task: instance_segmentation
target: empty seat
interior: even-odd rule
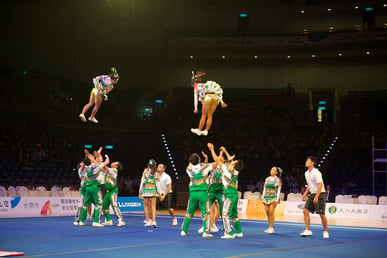
[[[378,202],[379,205],[387,205],[387,196],[380,196]]]
[[[7,195],[7,191],[5,187],[4,186],[0,186],[0,197],[6,197]]]
[[[15,197],[19,196],[17,194],[16,188],[13,186],[9,186],[8,189],[8,197]]]

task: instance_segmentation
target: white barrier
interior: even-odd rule
[[[52,216],[74,216],[80,203],[80,197],[74,196],[76,197],[32,197],[0,197],[0,218],[13,217],[29,217]],[[132,196],[118,196],[118,205],[122,213],[143,211],[143,206],[142,201],[140,198]],[[114,212],[110,205],[110,213]]]
[[[0,197],[0,217],[29,217],[52,216],[66,216],[75,214],[80,201],[80,197]]]
[[[350,203],[327,203],[325,213],[328,218],[342,218],[361,219],[380,220],[387,221],[387,206],[381,205],[352,204]],[[287,201],[285,209],[285,215],[298,215],[302,216],[303,212],[304,202],[299,202]],[[314,215],[319,216],[316,214],[312,214]]]

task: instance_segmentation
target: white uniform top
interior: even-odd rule
[[[305,173],[305,176],[307,184],[309,187],[309,189],[312,194],[316,194],[318,188],[318,184],[322,182],[322,186],[321,193],[325,193],[325,187],[323,181],[321,172],[316,168],[313,168],[310,172],[308,169]]]
[[[162,172],[164,173],[160,176],[159,177],[159,186],[160,194],[168,194],[166,193],[168,186],[168,184],[172,184],[172,181],[170,176],[165,172]],[[172,193],[172,186],[171,189],[169,193]]]

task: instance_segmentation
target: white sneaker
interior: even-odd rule
[[[93,222],[92,225],[94,227],[103,227],[105,226],[97,222]]]
[[[77,225],[75,226],[79,225],[79,222],[75,221],[74,220],[73,225]]]
[[[188,234],[186,232],[182,231],[181,231],[180,235],[182,236],[186,236]]]
[[[149,227],[153,225],[152,222],[153,221],[149,221],[143,225],[146,227]]]
[[[174,219],[173,220],[172,226],[173,224],[173,226],[177,226],[178,224],[177,218],[176,218]]]
[[[202,237],[206,238],[213,237],[213,235],[205,232],[203,232]]]
[[[274,234],[274,229],[272,228],[268,228],[268,229],[264,231],[264,233],[269,234]]]
[[[240,237],[240,238],[244,236],[243,233],[235,233],[234,236],[235,238]]]
[[[201,131],[199,129],[195,128],[191,128],[191,132],[199,136],[201,135]]]
[[[155,228],[157,228],[157,222],[155,221],[153,221],[152,226]]]
[[[198,231],[199,234],[202,234],[204,231],[203,227],[201,227]]]
[[[329,235],[328,231],[324,231],[323,234],[323,238],[325,239],[329,239]]]
[[[212,226],[211,225],[210,232],[216,233],[217,232],[219,232],[219,230],[215,224]]]
[[[220,237],[223,239],[233,239],[236,237],[234,235],[226,234],[226,233],[222,236]]]
[[[300,233],[300,235],[301,237],[312,236],[312,231],[308,230],[303,231],[305,232]]]
[[[83,222],[79,222],[79,226],[84,226],[87,225]]]
[[[104,220],[106,221],[102,223],[102,225],[107,226],[112,226],[113,224],[112,220],[108,221]]]
[[[121,227],[126,225],[126,223],[122,220],[118,222],[120,223],[117,224],[117,227]]]
[[[208,135],[208,131],[206,130],[202,130],[204,131],[200,131],[200,135],[207,136]]]
[[[82,122],[87,122],[87,121],[84,115],[82,114],[80,114],[79,117],[80,118]]]
[[[97,121],[94,116],[92,119],[90,116],[88,119],[88,120],[94,123],[98,123],[98,119]]]

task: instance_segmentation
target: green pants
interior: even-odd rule
[[[234,233],[232,232],[231,225],[231,220],[233,224],[236,232],[237,234],[242,233],[242,230],[240,222],[238,216],[237,208],[238,200],[238,195],[237,193],[235,194],[226,194],[225,196],[225,200],[223,205],[222,216],[224,231],[225,234],[228,234],[233,235]]]
[[[95,206],[94,215],[94,222],[95,222],[99,223],[102,207],[102,194],[100,188],[101,187],[96,187],[92,186],[86,188],[86,193],[84,203],[81,214],[80,222],[84,222],[87,216],[87,209],[91,204],[92,202]]]
[[[204,231],[205,232],[209,233],[210,232],[209,225],[209,210],[210,212],[209,205],[208,192],[206,191],[194,191],[190,193],[189,201],[187,209],[187,213],[185,216],[184,222],[183,223],[183,227],[182,231],[187,232],[193,216],[198,206],[200,210],[202,219],[202,224]]]
[[[217,200],[219,205],[219,210],[220,214],[222,213],[223,205],[223,193],[221,192],[209,192],[209,196],[210,208],[216,199]]]
[[[82,187],[80,190],[80,202],[78,208],[77,207],[77,212],[75,216],[75,220],[73,221],[78,222],[79,222],[81,214],[81,213],[84,203],[86,192],[86,187]]]
[[[111,205],[116,216],[118,217],[119,221],[123,220],[123,219],[122,215],[118,206],[118,200],[117,202],[118,196],[118,190],[116,189],[114,190],[108,190],[105,196],[104,197],[102,207],[104,215],[107,221],[110,221],[111,219],[110,213],[109,210],[109,206]]]

